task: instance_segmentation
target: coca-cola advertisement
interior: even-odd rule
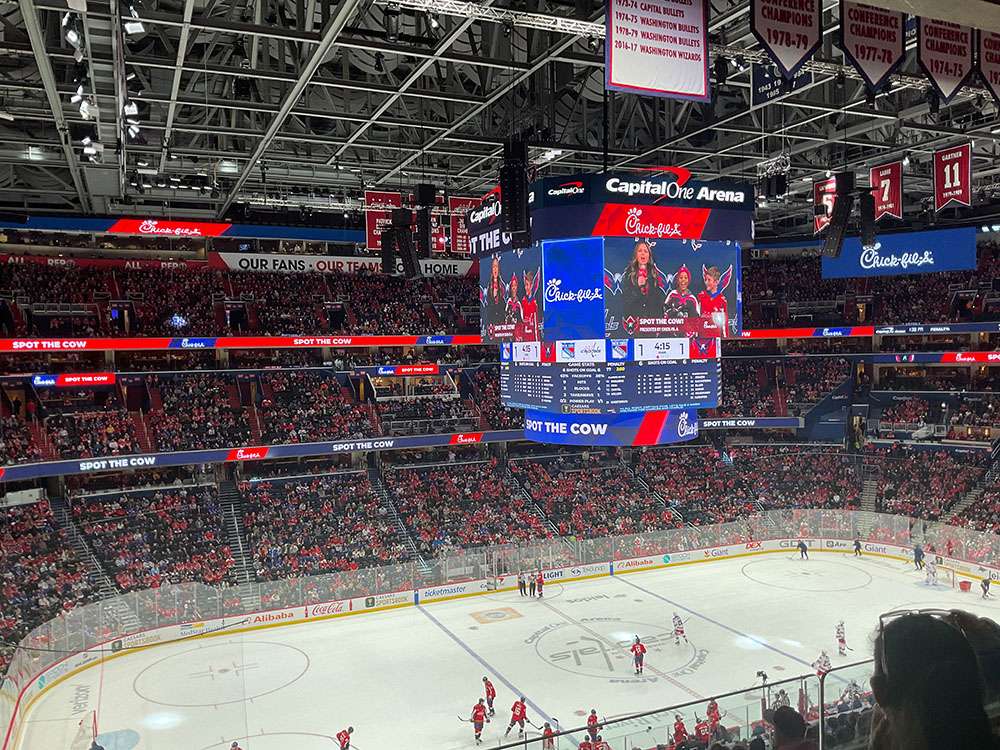
[[[903,165],[901,161],[896,161],[891,163],[870,168],[870,181],[875,207],[875,220],[878,221],[886,216],[902,220],[902,204],[903,198],[902,185]]]
[[[935,151],[933,161],[933,174],[935,211],[940,211],[952,204],[970,206],[972,197],[971,177],[971,143],[966,143],[961,145]]]

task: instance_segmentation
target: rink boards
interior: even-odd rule
[[[229,636],[235,634],[464,598],[517,589],[517,575],[498,576],[492,588],[493,579],[476,579],[443,585],[263,611],[251,614],[154,628],[115,638],[68,657],[30,678],[17,697],[0,693],[0,701],[15,704],[11,721],[6,729],[2,750],[17,748],[21,720],[47,691],[94,665],[181,639],[204,639],[219,635]],[[824,538],[781,538],[597,563],[574,565],[542,571],[545,583],[568,583],[610,576],[769,554],[798,555],[797,545],[803,540],[811,551],[853,555],[853,541]],[[978,580],[988,576],[994,580],[1000,579],[1000,569],[950,557],[934,555],[941,565],[962,577]],[[912,548],[886,543],[862,542],[864,555],[903,561],[912,561]]]

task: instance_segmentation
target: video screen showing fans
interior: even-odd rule
[[[541,246],[537,243],[528,248],[513,250],[481,259],[480,264],[481,333],[483,343],[493,343],[539,341],[541,333],[541,303],[539,291],[541,284],[542,267]]]
[[[680,334],[692,337],[715,338],[740,335],[742,327],[742,309],[740,283],[740,245],[731,241],[654,240],[642,238],[604,238],[606,337],[646,338]]]

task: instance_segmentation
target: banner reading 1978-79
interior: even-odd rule
[[[750,24],[753,33],[786,78],[793,78],[798,69],[820,46],[822,39],[822,0],[752,0]]]
[[[708,39],[708,0],[659,0],[653,4],[631,0],[608,0],[606,15],[606,88],[614,90],[704,102],[711,99],[708,69],[709,58]]]

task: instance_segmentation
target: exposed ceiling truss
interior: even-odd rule
[[[748,0],[711,0],[712,57],[727,59],[728,77],[709,106],[603,91],[603,3],[598,0],[339,0],[89,0],[80,17],[90,78],[87,92],[100,114],[86,121],[70,102],[80,70],[61,24],[68,7],[64,0],[22,0],[0,4],[0,107],[15,119],[0,121],[0,207],[4,210],[217,216],[250,197],[274,196],[276,206],[327,202],[332,210],[354,205],[364,186],[404,187],[427,180],[458,194],[480,194],[494,184],[505,137],[533,129],[532,153],[540,175],[632,167],[677,164],[707,178],[723,175],[756,179],[756,164],[784,151],[790,159],[790,196],[761,210],[762,232],[789,233],[805,230],[810,220],[810,181],[831,169],[862,168],[908,155],[906,186],[909,213],[919,213],[929,192],[930,153],[943,145],[974,137],[976,183],[996,188],[998,112],[991,98],[978,88],[965,89],[950,105],[931,115],[925,82],[912,58],[874,102],[836,46],[838,3],[825,0],[823,47],[808,66],[812,83],[765,103],[751,103],[751,64],[766,61],[748,28]],[[87,136],[104,145],[99,161],[90,161],[81,150]],[[128,135],[130,121],[139,122],[137,136]],[[138,113],[122,115],[131,102]]]

